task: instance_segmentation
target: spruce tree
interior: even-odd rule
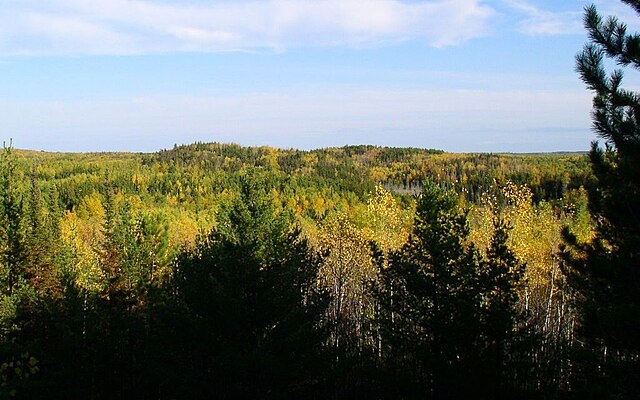
[[[482,303],[481,312],[483,344],[483,365],[486,369],[484,377],[492,380],[492,382],[483,382],[487,392],[481,393],[491,398],[505,398],[509,390],[513,391],[512,396],[519,389],[524,391],[526,387],[523,382],[518,382],[524,378],[515,368],[519,357],[519,349],[514,345],[517,341],[526,338],[526,332],[518,332],[518,325],[522,323],[524,318],[524,313],[519,310],[519,292],[522,288],[524,283],[526,264],[519,260],[512,249],[508,247],[509,235],[509,227],[502,219],[496,218],[494,222],[494,232],[480,270],[480,290],[482,294]],[[531,369],[526,372],[531,373]]]
[[[454,398],[464,398],[477,390],[476,377],[481,330],[480,306],[482,299],[479,284],[480,257],[474,248],[465,245],[469,231],[465,212],[459,209],[456,197],[450,192],[445,192],[433,182],[426,182],[417,204],[414,228],[408,241],[401,250],[390,254],[390,267],[381,269],[383,287],[381,298],[384,311],[383,322],[384,360],[392,374],[397,374],[404,395],[411,398],[424,396],[435,399]]]
[[[294,228],[292,214],[275,206],[262,177],[252,174],[241,178],[238,197],[222,207],[216,228],[199,242],[197,248],[178,257],[174,273],[177,294],[184,310],[185,323],[179,338],[185,343],[180,355],[190,354],[185,371],[192,367],[192,375],[182,380],[188,393],[199,393],[207,398],[303,398],[319,382],[314,382],[312,370],[321,367],[315,355],[322,344],[321,330],[317,329],[324,311],[324,301],[315,291],[315,281],[321,259],[311,249],[299,230]]]
[[[640,34],[627,32],[627,26],[615,17],[603,18],[594,5],[585,9],[584,21],[590,40],[576,59],[576,68],[587,87],[595,93],[592,116],[594,130],[604,142],[604,148],[597,141],[592,144],[590,155],[592,169],[598,183],[589,193],[589,207],[595,222],[595,236],[589,243],[581,244],[569,236],[573,252],[568,258],[568,279],[577,293],[580,322],[578,341],[594,352],[595,357],[585,369],[593,372],[585,382],[600,382],[607,395],[627,397],[637,396],[640,347],[640,95],[622,87],[623,69],[640,69]],[[609,73],[605,68],[606,58],[614,62],[621,68]],[[640,1],[622,0],[636,11],[640,15]]]
[[[15,158],[12,153],[11,143],[7,148],[3,143],[3,151],[0,157],[0,259],[2,286],[1,290],[2,294],[13,295],[17,285],[23,276],[25,255],[24,233],[22,223],[22,199],[16,187],[16,171]]]

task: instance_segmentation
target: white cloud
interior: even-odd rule
[[[255,50],[264,49],[280,49],[295,46],[366,45],[415,39],[423,40],[433,46],[455,45],[485,34],[494,11],[480,0],[431,0],[408,2],[398,0],[245,0],[190,4],[152,0],[23,0],[5,3],[0,11],[0,54],[136,54],[154,52]]]
[[[582,15],[582,8],[575,11],[564,11],[558,12],[548,11],[535,6],[528,2],[523,0],[504,0],[505,3],[513,10],[520,14],[521,18],[518,28],[520,32],[530,35],[550,35],[575,34],[583,32]]]

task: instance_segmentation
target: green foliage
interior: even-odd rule
[[[0,179],[0,227],[0,264],[2,268],[2,294],[11,296],[16,286],[24,273],[24,261],[25,257],[24,240],[24,233],[22,223],[22,196],[17,190],[16,179],[17,172],[11,146],[4,147],[0,161],[1,172]]]
[[[526,270],[525,266],[508,246],[508,228],[502,220],[494,220],[494,234],[484,262],[481,268],[480,274],[483,297],[484,318],[490,338],[497,342],[505,340],[511,333],[517,321],[517,315],[513,314],[519,302],[519,288],[524,284],[523,280]]]
[[[566,294],[559,271],[556,279],[546,273],[558,270],[552,254],[561,224],[567,221],[589,236],[589,215],[578,187],[592,185],[586,157],[579,154],[525,155],[451,154],[433,150],[354,146],[303,151],[199,142],[151,154],[98,153],[90,154],[43,153],[8,149],[2,157],[0,248],[3,291],[0,307],[0,349],[5,360],[27,351],[38,359],[39,372],[20,384],[17,396],[68,398],[202,398],[221,397],[306,398],[394,397],[431,394],[440,397],[473,393],[475,397],[530,393],[563,380],[573,372],[569,363],[557,363],[568,371],[543,382],[537,369],[558,360],[548,351],[556,342],[555,317],[571,314],[548,313],[550,322],[521,313],[534,297],[529,294],[531,271],[541,271],[541,294],[552,293],[554,302],[539,301],[545,310],[565,307],[558,299]],[[482,193],[497,193],[500,200],[492,210],[482,203]],[[500,191],[509,180],[516,182],[513,200]],[[546,332],[542,343],[528,333]],[[511,229],[493,223],[502,216]],[[523,280],[521,259],[530,266]],[[425,190],[420,199],[411,195]]]
[[[134,297],[143,297],[146,291],[150,285],[157,285],[159,280],[168,274],[167,269],[171,260],[168,245],[168,225],[162,214],[148,212],[144,213],[133,210],[130,203],[119,203],[116,199],[117,195],[112,193],[108,198],[105,225],[105,235],[101,250],[103,269],[110,278],[113,290],[125,291]]]
[[[426,391],[436,398],[444,397],[448,394],[453,395],[456,388],[453,381],[467,367],[468,357],[473,356],[479,329],[474,317],[476,305],[480,303],[479,294],[476,289],[476,277],[479,264],[475,252],[464,247],[463,242],[469,232],[464,214],[459,212],[456,199],[448,193],[441,192],[434,184],[427,184],[418,200],[414,229],[409,241],[400,252],[392,254],[389,268],[383,271],[390,329],[393,333],[390,337],[391,347],[384,352],[394,358],[396,353],[406,353],[407,361],[416,364],[410,370],[425,371],[426,376],[413,378],[429,386]]]
[[[11,339],[15,333],[20,330],[19,321],[20,308],[29,298],[29,289],[26,285],[26,265],[27,253],[23,221],[22,194],[18,191],[16,159],[13,154],[11,146],[4,147],[0,160],[0,339],[5,341]]]
[[[382,351],[394,374],[401,374],[408,388],[415,387],[406,396],[426,395],[431,398],[495,397],[504,390],[502,376],[508,368],[506,350],[515,337],[515,328],[518,321],[518,288],[524,273],[524,266],[507,246],[507,230],[501,222],[496,222],[495,232],[485,259],[473,246],[466,243],[469,232],[465,213],[459,208],[457,198],[450,192],[444,191],[432,183],[427,183],[418,199],[414,229],[406,245],[399,251],[392,253],[388,268],[382,268]]]
[[[608,74],[605,68],[605,56],[621,66],[640,67],[640,36],[636,33],[628,33],[626,25],[614,17],[603,18],[594,5],[585,9],[584,21],[591,40],[577,57],[577,70],[585,83],[595,94],[593,102],[593,128],[606,144],[604,149],[594,142],[590,155],[592,169],[598,185],[589,192],[589,207],[596,221],[593,240],[579,243],[574,235],[567,235],[572,251],[566,253],[570,283],[577,292],[580,315],[580,337],[587,348],[596,356],[585,365],[585,381],[594,395],[612,398],[629,398],[637,396],[640,373],[640,285],[640,215],[638,206],[640,199],[640,95],[622,87],[623,72],[620,68]],[[640,13],[640,2],[628,0],[623,1]]]
[[[255,174],[243,177],[237,199],[222,209],[217,228],[200,242],[194,251],[179,256],[174,274],[177,293],[193,331],[186,333],[193,335],[193,340],[182,350],[192,355],[196,374],[201,374],[200,384],[206,383],[208,395],[263,397],[270,397],[269,393],[292,396],[309,390],[309,371],[321,365],[314,354],[320,344],[319,323],[324,311],[314,283],[320,260],[311,250],[298,231],[292,228],[291,214],[275,207],[265,190],[265,186]],[[194,387],[182,387],[187,393],[193,392]]]

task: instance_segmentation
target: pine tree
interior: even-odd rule
[[[5,144],[0,160],[0,264],[2,268],[2,275],[3,283],[2,292],[11,296],[23,276],[25,256],[25,243],[22,222],[22,198],[16,189],[16,171],[15,158],[12,153],[11,143],[7,148]]]
[[[603,18],[594,5],[585,9],[584,21],[591,40],[577,57],[576,68],[587,87],[595,93],[592,116],[594,130],[604,141],[604,148],[594,141],[590,154],[592,168],[598,182],[597,186],[589,192],[589,206],[596,223],[593,241],[581,245],[568,234],[569,242],[572,246],[572,254],[567,256],[569,281],[577,292],[580,315],[580,340],[598,355],[591,366],[596,376],[603,379],[602,386],[610,396],[637,397],[640,367],[638,360],[640,355],[640,94],[622,88],[623,68],[640,69],[640,35],[627,33],[627,26],[615,17]],[[622,67],[609,73],[605,70],[605,57]],[[636,11],[640,15],[640,1],[622,0]],[[588,379],[592,383],[598,380]]]
[[[418,200],[414,229],[408,241],[402,249],[391,254],[389,266],[381,270],[383,285],[381,300],[383,304],[383,336],[385,361],[404,382],[402,386],[410,397],[426,395],[429,399],[456,398],[471,394],[477,388],[474,384],[481,327],[480,305],[482,300],[479,284],[480,259],[475,249],[465,244],[469,231],[465,213],[459,210],[456,196],[449,192],[445,192],[433,183],[427,182]],[[412,390],[411,383],[417,384]]]
[[[223,208],[218,217],[218,225],[209,235],[201,239],[196,249],[179,256],[174,273],[178,298],[184,308],[187,320],[181,336],[191,339],[181,353],[193,355],[188,361],[188,368],[196,368],[192,375],[184,381],[190,394],[200,392],[206,396],[240,398],[298,397],[311,383],[309,378],[310,368],[321,368],[312,361],[321,343],[317,325],[324,312],[323,302],[315,302],[314,287],[320,262],[298,230],[292,228],[292,215],[276,207],[266,191],[264,183],[258,176],[242,176],[238,197]]]
[[[485,359],[488,375],[493,378],[493,382],[486,382],[487,392],[491,394],[491,398],[504,398],[506,387],[518,385],[515,378],[505,384],[504,379],[508,371],[513,375],[513,366],[508,358],[514,356],[515,350],[512,345],[517,335],[517,325],[523,321],[523,313],[518,311],[519,296],[518,291],[522,287],[524,280],[526,265],[518,259],[513,250],[508,247],[508,227],[503,220],[496,218],[494,222],[494,232],[484,261],[480,273],[480,288],[482,295],[482,328],[486,349]]]

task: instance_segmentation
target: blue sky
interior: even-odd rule
[[[205,0],[6,0],[0,7],[0,140],[13,139],[15,147],[51,151],[152,151],[201,140],[305,149],[352,144],[437,148],[457,152],[585,151],[595,137],[590,128],[591,96],[574,71],[574,57],[587,40],[581,20],[586,1],[514,0]],[[631,24],[638,18],[618,0],[595,1],[602,13],[617,15]]]

